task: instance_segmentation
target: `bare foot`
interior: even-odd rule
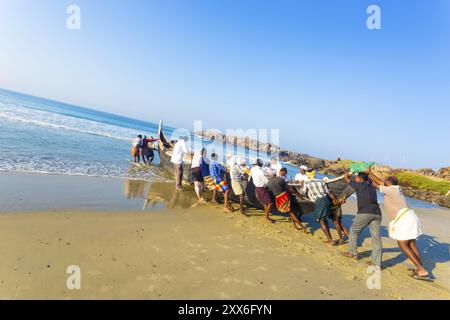
[[[233,211],[232,208],[231,208],[227,206],[226,207],[225,205],[224,210],[230,213],[234,212]]]
[[[298,221],[292,220],[293,223],[295,228],[300,231],[304,230],[306,228]]]
[[[276,222],[272,219],[268,217],[265,217],[265,220],[270,223],[273,224]]]
[[[429,275],[429,274],[426,269],[425,270],[422,266],[422,268],[417,268],[415,272],[415,274],[419,276],[420,277],[428,277]]]
[[[351,258],[355,260],[358,260],[359,259],[358,256],[353,254],[349,252],[345,252],[341,253],[344,257]]]
[[[336,246],[336,242],[332,240],[324,240],[323,242],[331,247],[334,246]]]

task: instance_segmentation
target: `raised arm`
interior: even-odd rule
[[[372,181],[375,182],[378,186],[379,187],[381,185],[385,185],[385,181],[376,175],[374,173],[371,169],[370,167],[368,171],[370,177],[374,180]]]
[[[374,180],[372,180],[371,183],[376,189],[380,190],[380,184],[379,184]]]
[[[346,172],[344,176],[345,181],[348,185],[350,183],[351,179],[350,180],[351,175],[350,172]]]

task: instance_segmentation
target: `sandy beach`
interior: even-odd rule
[[[450,299],[450,260],[449,245],[450,209],[417,209],[425,233],[418,242],[425,265],[432,272],[434,283],[422,282],[409,278],[407,268],[411,266],[393,242],[387,238],[386,221],[382,231],[384,247],[383,268],[381,275],[381,290],[367,288],[367,262],[370,258],[370,237],[365,232],[361,250],[362,260],[355,262],[340,256],[347,246],[329,248],[322,243],[320,231],[312,216],[306,216],[305,220],[314,232],[313,236],[296,231],[286,217],[278,216],[276,225],[268,225],[263,221],[261,211],[251,211],[249,218],[223,212],[219,206],[204,205],[191,208],[195,196],[190,190],[177,195],[170,192],[171,184],[127,180],[61,176],[0,173],[0,234],[2,262],[0,266],[0,299]],[[81,271],[81,290],[69,290],[66,286],[67,266],[78,265]],[[355,211],[355,203],[350,201],[344,207],[344,223],[349,227]]]

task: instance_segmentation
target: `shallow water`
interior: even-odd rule
[[[154,165],[147,167],[134,165],[131,161],[130,151],[132,139],[139,134],[156,137],[158,128],[156,123],[140,121],[35,97],[25,95],[0,89],[0,172],[18,172],[100,177],[109,177],[127,179],[141,179],[149,181],[172,181],[172,176],[159,166],[159,159],[156,151]],[[222,143],[212,143],[208,141],[200,141],[198,137],[192,136],[193,141],[199,142],[197,146],[208,146],[209,152],[216,151],[223,159],[228,150],[236,152],[248,159],[267,156],[259,155],[252,151],[247,153],[241,148],[234,148],[228,145],[224,151]],[[409,203],[414,207],[421,207],[428,208],[437,206],[409,198]],[[173,128],[164,127],[169,139],[178,138]],[[298,172],[297,168],[286,164],[289,176],[293,177]],[[158,122],[159,118],[152,121]]]

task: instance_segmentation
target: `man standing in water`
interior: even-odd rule
[[[141,145],[140,146],[142,159],[144,163],[145,164],[147,165],[149,163],[150,153],[148,146],[149,140],[148,142],[147,135],[146,137],[145,135],[141,141]]]
[[[158,141],[160,139],[155,139],[152,135],[148,140],[147,138],[147,143],[148,155],[147,160],[148,164],[151,164],[153,162],[154,158],[154,151],[155,149],[154,142]]]
[[[372,263],[374,266],[381,267],[382,255],[382,244],[380,232],[380,228],[382,217],[381,211],[378,203],[376,190],[369,181],[369,175],[365,172],[361,172],[353,179],[347,171],[345,177],[345,181],[356,190],[358,211],[350,230],[349,247],[347,252],[343,253],[344,256],[349,258],[358,259],[357,244],[358,237],[365,227],[368,225],[372,239]]]
[[[172,155],[171,160],[171,161],[174,165],[174,170],[176,181],[176,186],[177,190],[182,190],[183,170],[183,161],[184,157],[188,152],[187,143],[189,139],[188,136],[184,136],[175,144]]]
[[[132,154],[135,163],[140,163],[140,148],[142,140],[142,135],[138,135],[136,139],[133,140],[132,149]]]

